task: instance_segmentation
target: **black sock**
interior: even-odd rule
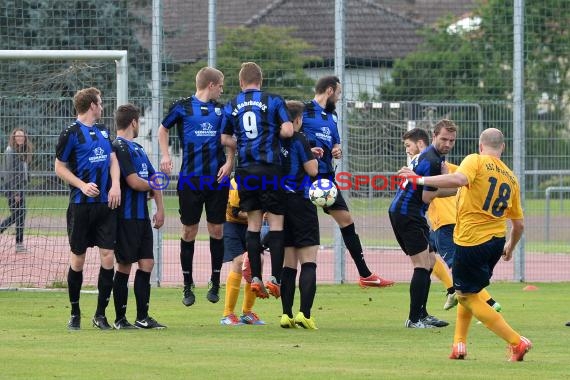
[[[195,245],[195,241],[193,240],[188,242],[181,239],[180,244],[180,260],[184,281],[184,285],[193,285],[193,260]]]
[[[95,315],[105,315],[105,310],[108,305],[113,287],[114,268],[107,269],[100,267],[98,282],[98,296],[97,307]]]
[[[301,265],[301,269],[299,279],[300,301],[300,310],[306,318],[311,318],[311,311],[316,292],[316,270],[317,264],[312,262],[308,262]]]
[[[420,315],[420,319],[422,319],[428,316],[429,316],[429,312],[427,310],[427,302],[429,297],[429,293],[431,285],[431,274],[433,270],[430,269],[428,272],[428,277],[426,285],[426,289],[423,304],[422,302],[422,307]]]
[[[69,299],[71,306],[71,315],[80,315],[80,308],[79,304],[80,296],[80,292],[82,287],[83,277],[83,271],[75,272],[70,266],[68,273],[67,281],[68,285],[68,291]]]
[[[127,305],[128,301],[128,284],[129,274],[124,273],[117,271],[115,273],[113,285],[113,297],[116,317],[114,321],[118,321],[123,318],[126,314]]]
[[[344,243],[350,254],[354,262],[361,277],[367,277],[372,274],[367,265],[363,255],[363,251],[359,237],[355,231],[355,226],[353,222],[352,224],[340,229],[343,239]]]
[[[450,287],[447,289],[447,293],[450,294],[451,294],[455,293],[455,289],[452,285],[452,287]]]
[[[150,292],[151,287],[150,282],[151,273],[143,271],[139,269],[135,273],[134,287],[134,291],[136,300],[137,310],[137,320],[141,320],[147,317],[149,308]]]
[[[276,279],[279,284],[281,281],[281,273],[283,269],[284,253],[284,231],[269,231],[268,236],[268,242],[271,258],[271,270],[272,274]]]
[[[223,239],[215,239],[211,237],[210,238],[211,267],[212,271],[211,277],[211,281],[213,285],[218,286],[220,285],[220,274],[223,262],[224,252],[224,246]]]
[[[496,302],[493,298],[489,298],[486,302],[489,306],[493,307],[493,306]]]
[[[260,232],[246,231],[246,246],[251,269],[252,277],[262,278],[261,273],[261,254],[262,250],[260,240]]]
[[[414,268],[413,275],[410,284],[410,305],[409,320],[414,323],[419,321],[421,314],[425,297],[425,291],[429,277],[429,271],[423,268]]]
[[[297,271],[296,269],[285,266],[282,271],[281,280],[281,286],[280,290],[281,294],[281,299],[283,314],[287,314],[291,318],[293,317],[293,313],[292,309],[294,301],[295,291],[295,283],[296,279]]]

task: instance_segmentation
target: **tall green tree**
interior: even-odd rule
[[[253,61],[260,65],[263,71],[263,81],[262,88],[267,91],[281,95],[286,99],[304,100],[312,98],[314,82],[304,71],[305,64],[317,61],[318,57],[313,57],[303,54],[310,47],[304,40],[292,37],[292,29],[262,25],[253,29],[242,27],[224,29],[222,41],[217,50],[218,56],[216,67],[224,73],[224,94],[222,100],[228,100],[240,91],[238,75],[242,62]],[[173,77],[172,85],[168,87],[167,96],[170,101],[180,97],[189,96],[195,92],[195,75],[200,68],[207,65],[206,61],[202,60],[192,64],[184,65]]]

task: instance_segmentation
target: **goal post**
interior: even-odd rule
[[[116,64],[117,96],[117,107],[128,102],[128,55],[126,50],[0,50],[0,60],[38,60],[42,59],[59,60],[68,60],[72,59],[85,60],[91,59],[104,60],[115,60]]]
[[[53,168],[54,154],[60,132],[76,115],[71,99],[78,89],[93,86],[99,88],[111,104],[108,108],[114,110],[117,106],[129,103],[128,63],[126,50],[0,50],[0,145],[1,160],[11,132],[17,128],[24,128],[33,147],[33,156],[28,166],[28,183],[24,191],[26,200],[23,237],[24,253],[17,253],[15,239],[16,227],[11,225],[0,233],[0,288],[55,288],[64,287],[69,263],[69,248],[65,221],[69,190],[67,184],[56,177]],[[84,270],[84,285],[97,285],[100,263],[97,255],[87,255]],[[4,220],[9,214],[9,206],[4,196],[0,196],[0,220]],[[100,120],[113,124],[111,111]]]

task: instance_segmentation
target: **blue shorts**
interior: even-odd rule
[[[435,243],[435,248],[437,252],[445,261],[449,268],[453,268],[453,260],[455,255],[456,247],[453,241],[454,224],[448,224],[450,225],[445,225],[434,231],[433,232],[433,236]]]
[[[225,222],[223,228],[224,254],[223,262],[231,262],[235,258],[243,254],[246,250],[246,240],[247,224],[242,224],[230,222]]]
[[[466,293],[477,293],[488,286],[493,273],[493,270],[502,255],[505,242],[505,237],[501,238],[493,237],[492,239],[482,244],[468,247],[464,246],[456,245],[456,249],[453,267],[452,271],[453,275],[453,284],[456,290]]]

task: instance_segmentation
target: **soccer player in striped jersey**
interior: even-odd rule
[[[155,170],[142,146],[133,141],[138,135],[140,126],[139,122],[140,112],[138,108],[132,104],[120,105],[115,113],[115,122],[117,130],[117,137],[112,145],[118,160],[121,172],[121,180],[122,202],[118,210],[118,224],[115,254],[117,262],[117,268],[114,279],[113,294],[116,317],[114,324],[115,329],[131,329],[135,328],[152,329],[162,329],[166,327],[148,315],[151,284],[150,283],[151,273],[154,266],[153,247],[153,235],[147,202],[149,192],[156,205],[156,212],[153,216],[153,227],[159,229],[164,223],[164,210],[161,190],[151,186]],[[127,321],[126,314],[128,295],[128,281],[132,263],[138,263],[134,281],[134,290],[137,308],[137,315],[134,326]]]
[[[335,167],[332,159],[342,159],[342,153],[337,123],[336,104],[340,98],[342,87],[339,79],[335,76],[325,76],[318,80],[315,87],[315,96],[312,101],[305,103],[302,130],[309,142],[311,147],[318,147],[323,149],[323,155],[318,161],[318,178],[325,178],[335,182]],[[328,207],[323,208],[325,213],[329,214],[335,221],[339,227],[345,244],[356,266],[360,276],[359,283],[361,287],[384,287],[393,285],[393,281],[382,278],[377,274],[370,271],[365,260],[360,239],[356,231],[354,221],[340,190],[338,192],[335,203]]]
[[[103,109],[101,93],[97,88],[92,87],[80,90],[74,95],[74,107],[77,113],[77,120],[61,132],[56,148],[55,171],[58,177],[70,185],[70,202],[67,212],[67,229],[71,252],[70,265],[67,278],[69,298],[71,305],[71,316],[67,326],[71,330],[79,330],[81,322],[80,293],[83,281],[83,270],[87,248],[95,246],[99,247],[101,266],[99,271],[97,308],[92,322],[94,326],[100,329],[111,329],[105,315],[113,285],[114,265],[114,249],[117,219],[115,209],[121,204],[120,173],[119,166],[111,145],[109,129],[97,122],[101,117]]]
[[[439,253],[436,235],[433,230],[439,228],[443,220],[449,220],[454,226],[455,222],[454,196],[445,198],[434,198],[430,204],[428,211],[428,219],[430,223],[430,249],[434,250]],[[424,129],[418,128],[414,128],[404,133],[402,138],[405,148],[406,153],[410,159],[408,167],[413,169],[417,164],[419,155],[425,148],[429,146],[429,138],[428,134]],[[447,299],[443,309],[447,310],[453,307],[457,304],[457,300],[451,277],[450,270],[446,263],[439,254],[435,256],[435,263],[433,269],[433,273],[443,284],[447,292]],[[449,239],[442,241],[441,244],[451,248],[446,249],[449,259],[454,251],[452,238],[450,235]],[[449,169],[452,165],[447,163]]]
[[[247,249],[252,273],[252,289],[259,298],[267,298],[269,294],[267,288],[276,297],[280,297],[280,278],[283,265],[283,223],[285,211],[285,194],[279,183],[282,176],[280,152],[281,147],[280,138],[287,138],[293,136],[293,126],[287,113],[285,102],[281,96],[269,93],[261,90],[263,76],[261,68],[255,62],[246,62],[241,65],[239,76],[241,91],[237,96],[227,103],[224,109],[224,126],[222,138],[223,143],[230,145],[234,141],[232,135],[237,139],[238,162],[236,170],[236,179],[240,200],[240,208],[248,213]],[[265,285],[262,280],[260,231],[264,212],[266,210],[269,226],[268,241],[271,257],[272,276]]]
[[[396,238],[404,253],[409,256],[414,269],[410,285],[410,308],[408,318],[404,325],[409,328],[427,328],[448,326],[447,322],[438,319],[427,312],[427,304],[431,282],[430,276],[436,261],[434,252],[429,249],[429,227],[425,215],[429,202],[434,198],[437,189],[415,185],[414,183],[408,182],[398,189],[389,209],[389,217]],[[411,170],[421,175],[436,175],[441,174],[442,165],[445,161],[445,155],[453,148],[456,139],[457,129],[456,125],[450,121],[445,119],[438,122],[434,127],[432,144],[421,153],[417,159],[417,163]]]
[[[509,361],[522,361],[525,355],[533,347],[531,341],[513,330],[499,313],[490,306],[480,294],[480,290],[488,286],[495,266],[501,257],[507,262],[511,259],[515,248],[523,233],[524,223],[518,179],[502,161],[501,156],[505,146],[503,132],[494,128],[488,128],[481,133],[479,140],[479,154],[471,154],[464,159],[455,173],[436,176],[422,176],[406,167],[401,169],[398,174],[419,185],[438,189],[436,196],[445,196],[459,187],[457,203],[457,221],[454,233],[456,248],[453,266],[453,279],[459,301],[455,331],[450,359],[464,359],[467,354],[467,336],[472,317],[479,319],[485,326],[507,342],[510,352]],[[507,239],[507,219],[511,220],[511,228]]]
[[[311,312],[316,292],[316,259],[320,241],[318,216],[316,206],[308,199],[308,192],[311,182],[308,178],[317,176],[318,170],[318,163],[316,157],[322,157],[323,149],[318,147],[311,148],[305,136],[299,132],[302,124],[304,106],[302,102],[296,101],[287,101],[287,108],[295,130],[294,134],[291,138],[282,140],[282,157],[286,174],[284,182],[286,194],[287,210],[284,226],[285,236],[285,256],[282,274],[281,299],[283,312],[280,323],[282,328],[292,328],[298,326],[308,329],[318,329]],[[301,269],[299,276],[300,310],[294,318],[292,309],[295,295],[295,285],[298,263]]]
[[[183,303],[186,307],[195,303],[193,271],[193,259],[195,251],[195,241],[202,212],[205,206],[211,258],[211,274],[207,299],[213,303],[219,302],[220,274],[224,252],[222,231],[225,220],[225,210],[228,198],[228,185],[222,182],[228,182],[232,170],[235,152],[230,146],[225,154],[220,138],[223,106],[217,101],[223,92],[224,76],[222,72],[214,68],[204,67],[196,74],[196,92],[193,96],[179,100],[173,103],[159,128],[158,135],[161,155],[160,168],[166,175],[171,173],[173,163],[168,148],[169,132],[172,127],[178,126],[183,154],[182,162],[179,174],[178,191],[180,219],[183,226],[180,244],[180,260],[184,280]]]

